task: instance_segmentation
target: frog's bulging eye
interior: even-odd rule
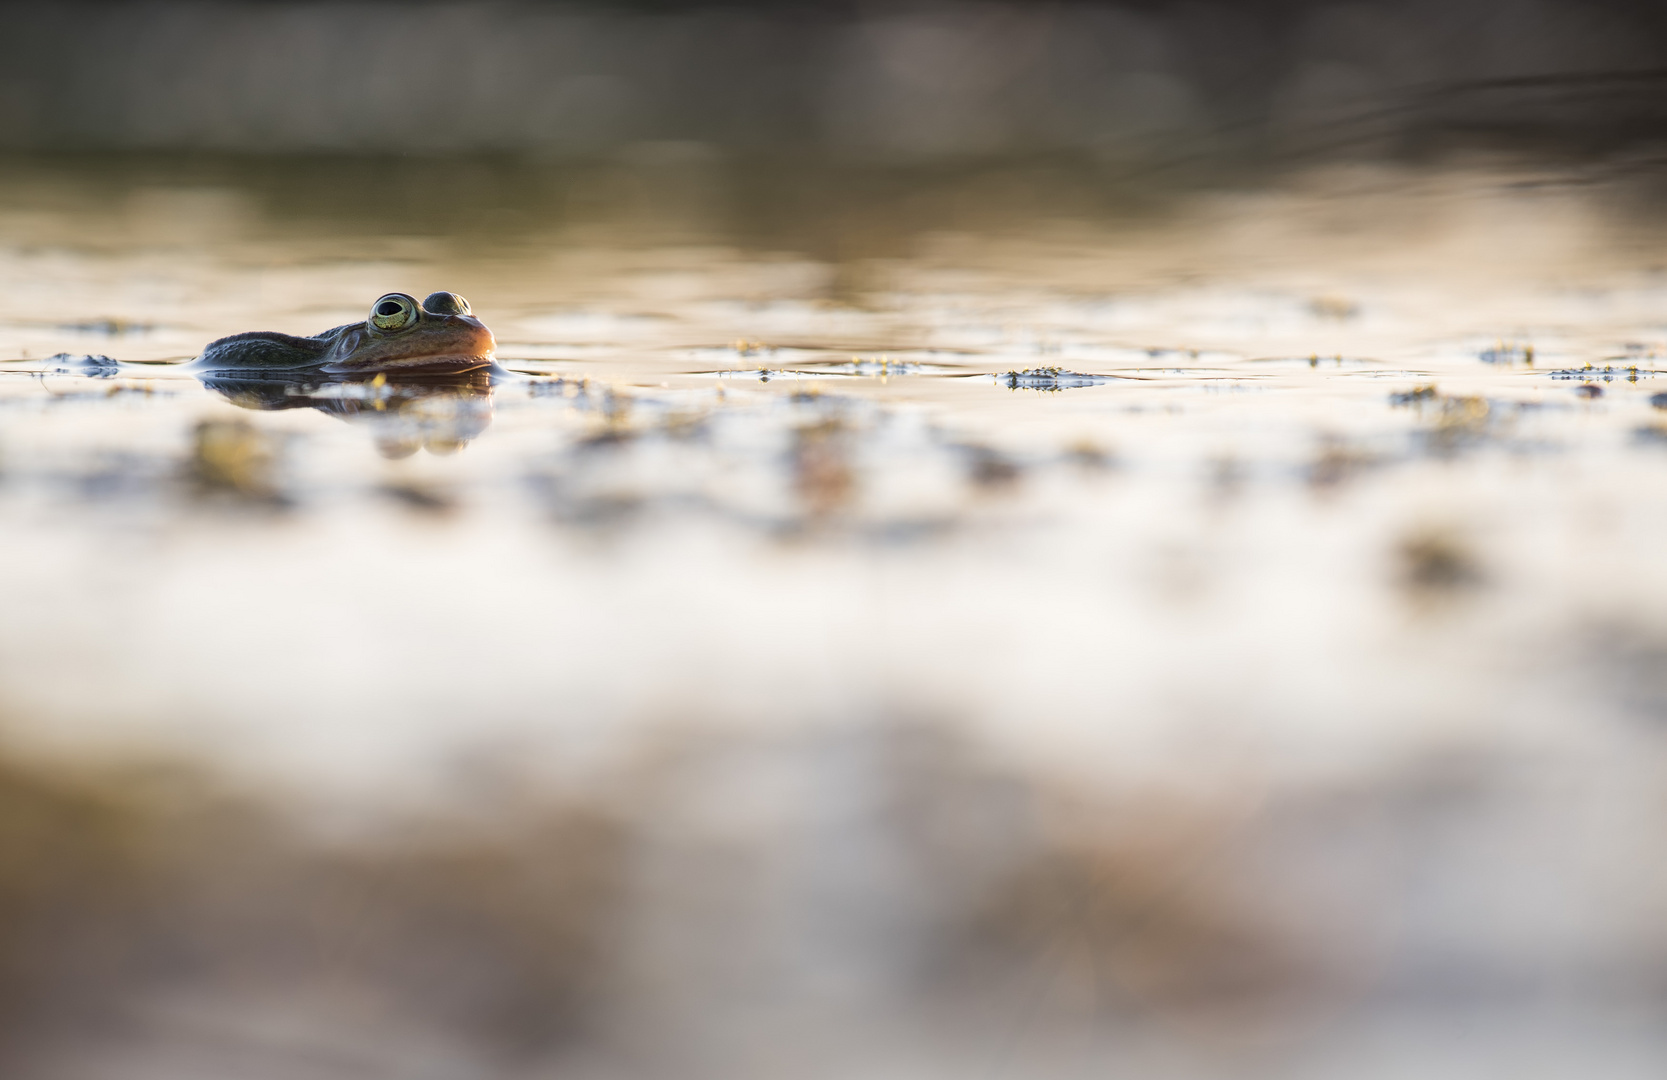
[[[371,313],[371,321],[375,327],[384,330],[395,331],[404,329],[414,324],[418,320],[419,314],[416,302],[410,297],[403,294],[389,294],[379,299],[373,306]]]
[[[468,315],[472,312],[467,301],[458,294],[444,291],[438,291],[429,295],[423,302],[423,307],[430,313],[440,315]]]

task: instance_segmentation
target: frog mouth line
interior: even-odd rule
[[[493,363],[493,354],[489,351],[483,354],[451,353],[422,354],[403,357],[378,357],[373,361],[359,364],[329,363],[322,366],[322,372],[337,374],[368,374],[382,371],[404,373],[458,373],[489,366]]]

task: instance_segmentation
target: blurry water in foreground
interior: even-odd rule
[[[605,168],[12,159],[0,189],[0,873],[0,1038],[14,1075],[43,1078],[650,1077],[1659,1077],[1667,1059],[1667,259],[1648,193],[1613,173],[1485,161],[1440,168],[1329,168],[1244,192],[1111,194],[1089,168],[1050,166],[892,172],[745,165],[662,143]],[[360,317],[379,293],[446,288],[469,297],[515,379],[210,387],[164,365],[237,330],[315,332]]]

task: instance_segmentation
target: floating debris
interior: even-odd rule
[[[107,336],[125,336],[146,334],[155,329],[154,324],[134,321],[118,318],[107,317],[60,325],[60,329],[70,332],[96,334]]]
[[[962,447],[969,457],[969,477],[977,488],[989,490],[1009,488],[1017,484],[1022,475],[1020,467],[1008,457],[990,447],[978,445]]]
[[[1095,472],[1111,469],[1117,464],[1114,455],[1089,439],[1084,439],[1074,442],[1065,449],[1065,460],[1083,470]]]
[[[1454,592],[1483,585],[1486,579],[1474,554],[1451,533],[1435,530],[1423,530],[1403,538],[1396,551],[1400,564],[1399,575],[1403,585],[1414,593],[1428,595]]]
[[[674,411],[667,414],[661,422],[661,428],[667,437],[679,441],[689,441],[703,438],[710,433],[710,416],[704,411]]]
[[[1659,409],[1667,409],[1667,392],[1652,395],[1649,399],[1649,404],[1653,407]]]
[[[883,377],[920,374],[922,367],[919,363],[893,359],[889,356],[871,357],[861,357],[853,356],[846,364],[830,365],[830,369],[860,376],[876,376]]]
[[[277,448],[271,438],[247,421],[205,420],[196,425],[194,451],[191,463],[191,474],[201,493],[232,495],[249,501],[275,504],[283,502],[276,483]]]
[[[1267,915],[1238,902],[1197,872],[1182,872],[1196,839],[1166,842],[1105,830],[1066,832],[1046,846],[1036,845],[981,891],[950,939],[962,964],[973,964],[981,985],[1011,984],[1057,960],[1062,919],[1068,919],[1074,977],[1094,990],[1064,1006],[1054,1000],[1041,1007],[1101,1022],[1124,1008],[1181,1017],[1222,1030],[1229,1024],[1244,1024],[1254,1009],[1271,999],[1317,993],[1328,977],[1323,965]],[[1169,837],[1186,836],[1203,813],[1163,807]]]
[[[1576,393],[1583,398],[1594,399],[1603,396],[1604,392],[1602,387],[1593,383],[1585,383],[1575,388]]]
[[[1340,321],[1349,320],[1359,315],[1359,304],[1346,298],[1337,296],[1321,296],[1312,300],[1309,305],[1310,313],[1319,318]]]
[[[1040,367],[1021,371],[1011,371],[994,376],[998,385],[1003,385],[1010,389],[1029,389],[1053,391],[1097,385],[1110,381],[1110,377],[1072,372],[1058,367]]]
[[[1439,395],[1437,385],[1432,383],[1417,387],[1412,390],[1389,394],[1389,401],[1392,406],[1407,406],[1416,405],[1437,399]]]
[[[831,418],[796,429],[792,459],[794,487],[811,518],[824,518],[848,504],[855,490],[855,476],[849,460],[849,432],[844,422],[837,418]]]
[[[1559,380],[1576,380],[1587,382],[1598,380],[1608,383],[1620,378],[1630,382],[1636,382],[1642,377],[1652,377],[1660,373],[1654,370],[1640,369],[1636,364],[1626,365],[1605,365],[1601,367],[1588,363],[1580,368],[1560,369],[1549,372],[1551,378]]]
[[[713,371],[705,373],[720,379],[748,379],[766,383],[775,380],[796,380],[825,378],[834,373],[826,371],[816,372],[786,369],[757,368]]]
[[[578,452],[613,450],[634,444],[640,433],[628,425],[620,424],[605,424],[573,442],[573,449]]]
[[[578,380],[571,380],[560,376],[540,375],[531,376],[525,384],[526,394],[531,398],[546,397],[566,397],[575,395],[583,392]]]
[[[1534,349],[1532,345],[1518,345],[1514,343],[1500,342],[1493,347],[1480,352],[1477,357],[1484,363],[1499,365],[1508,365],[1520,363],[1531,367],[1534,362]]]
[[[457,509],[458,503],[454,497],[429,486],[406,482],[392,482],[383,485],[378,489],[380,493],[413,510],[436,516],[450,514]]]
[[[1345,441],[1333,435],[1322,438],[1319,451],[1308,470],[1308,482],[1316,491],[1327,492],[1334,490],[1366,470],[1381,463],[1379,458],[1350,445]]]
[[[1494,410],[1489,400],[1479,395],[1443,396],[1439,398],[1440,410],[1433,428],[1427,436],[1430,449],[1441,454],[1449,453],[1466,444],[1474,443],[1486,435]]]
[[[119,363],[108,356],[100,355],[78,355],[67,353],[59,353],[45,359],[44,363],[53,374],[71,374],[94,378],[112,378],[119,374]]]
[[[1418,408],[1421,413],[1425,406],[1436,407],[1434,426],[1425,434],[1430,448],[1440,453],[1450,452],[1462,444],[1476,440],[1485,434],[1497,411],[1493,403],[1481,395],[1442,395],[1434,384],[1427,384],[1412,390],[1389,394],[1389,401],[1392,406]],[[1530,406],[1518,404],[1514,407],[1519,411]]]

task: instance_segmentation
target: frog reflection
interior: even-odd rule
[[[240,407],[266,411],[307,407],[369,428],[379,452],[389,460],[407,457],[422,449],[436,455],[453,454],[486,430],[493,418],[492,388],[495,368],[453,374],[356,377],[301,375],[282,377],[267,371],[254,378],[227,374],[198,374],[204,385]]]

